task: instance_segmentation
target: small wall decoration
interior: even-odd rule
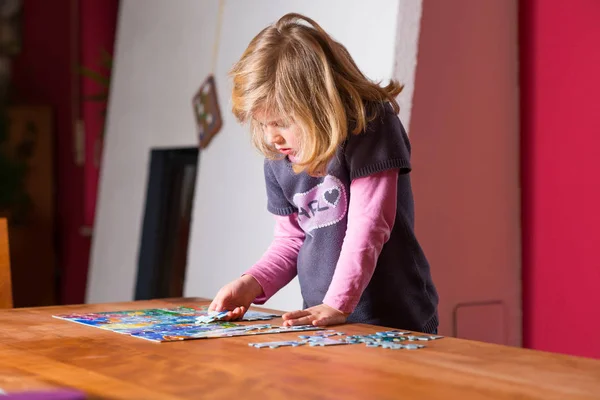
[[[14,56],[20,52],[22,44],[21,41],[21,20],[22,16],[23,0],[0,0],[0,54],[7,56]]]
[[[222,119],[217,97],[215,81],[213,75],[209,75],[200,87],[192,102],[197,125],[197,131],[199,142],[199,147],[204,150],[209,144],[213,138],[220,130],[222,126]]]

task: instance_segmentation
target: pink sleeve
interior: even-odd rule
[[[260,260],[247,271],[244,273],[254,277],[259,283],[263,290],[262,294],[254,300],[254,304],[263,304],[279,290],[289,283],[297,275],[297,257],[305,236],[304,232],[299,225],[297,219],[297,213],[291,215],[275,217],[276,223],[273,241]]]
[[[397,204],[398,169],[385,171],[354,180],[351,184],[347,231],[333,278],[323,302],[331,307],[346,313],[351,313],[355,308],[364,290],[372,277],[378,258],[383,246],[389,239],[395,221]]]

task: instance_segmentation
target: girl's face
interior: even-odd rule
[[[259,112],[253,117],[259,124],[265,136],[265,140],[283,154],[292,157],[296,156],[300,148],[300,128],[293,120],[279,117],[275,115],[271,115],[263,112]]]

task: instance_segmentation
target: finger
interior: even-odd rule
[[[232,319],[237,319],[241,317],[242,316],[242,312],[240,307],[236,307],[231,313]]]
[[[220,318],[219,319],[219,320],[228,321],[232,318],[232,313],[229,309],[224,303],[220,303],[216,309],[215,312],[226,312],[228,313]]]
[[[305,310],[296,310],[298,311],[294,311],[286,313],[282,316],[283,320],[285,321],[302,317],[309,315],[311,313]]]
[[[229,315],[231,316],[230,320],[238,320],[242,315],[239,307],[237,307],[230,311]]]
[[[312,324],[315,326],[325,326],[342,324],[345,322],[345,318],[342,316],[327,316],[325,317],[318,318],[314,320],[313,320]]]
[[[238,318],[242,319],[246,312],[246,308],[243,306],[241,306],[237,308],[238,312]]]
[[[231,318],[231,316],[229,312],[226,316],[224,316],[219,320],[222,321],[229,321]]]
[[[231,313],[229,312],[224,316],[223,316],[218,320],[226,321],[230,320],[231,316]]]
[[[315,318],[312,314],[307,316],[302,317],[295,319],[291,319],[285,322],[286,326],[287,326],[310,325]]]

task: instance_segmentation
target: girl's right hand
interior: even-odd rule
[[[262,293],[262,288],[256,279],[249,275],[245,275],[222,287],[217,294],[211,303],[208,309],[210,311],[230,311],[224,320],[233,320],[242,318],[252,302]]]

